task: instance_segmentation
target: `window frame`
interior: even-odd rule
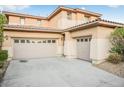
[[[51,43],[53,42],[51,40],[47,40],[47,43]],[[49,41],[50,41],[51,42],[49,42]]]
[[[72,12],[67,11],[67,18],[68,20],[72,20]]]
[[[52,43],[56,43],[56,40],[52,40]]]
[[[77,39],[77,42],[80,42],[80,39]]]
[[[43,43],[47,43],[46,40],[43,40]]]
[[[26,43],[26,42],[23,38],[21,41],[20,39],[20,43]],[[22,42],[23,41],[25,42]]]
[[[79,41],[84,42],[84,39],[83,38]]]
[[[19,41],[18,39],[14,39],[14,43],[19,43]],[[17,40],[18,42],[16,42]]]
[[[89,42],[91,42],[91,39],[93,38],[89,38]]]
[[[20,25],[25,25],[25,18],[24,17],[20,17]],[[22,20],[23,20],[23,21],[22,22]]]
[[[88,42],[89,39],[87,38],[85,38],[85,42]]]
[[[31,43],[30,40],[26,40],[26,43]]]
[[[41,19],[37,19],[37,25],[40,26],[41,26],[42,22],[42,20]]]
[[[42,43],[42,41],[37,41],[38,44]]]
[[[33,39],[31,43],[35,44],[35,41]]]

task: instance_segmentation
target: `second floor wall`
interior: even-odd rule
[[[11,15],[7,15],[8,20],[8,24],[13,25],[23,25],[34,26],[43,27],[47,27],[59,29],[65,29],[69,27],[70,27],[84,23],[88,22],[89,21],[95,20],[96,19],[100,17],[84,13],[76,12],[69,11],[65,10],[62,10],[60,11],[55,15],[49,19],[45,18],[47,19],[32,18],[24,16],[25,17]]]
[[[86,13],[76,13],[68,11],[62,11],[56,15],[48,21],[48,25],[49,27],[63,29],[77,25],[88,22],[89,21],[96,20],[94,19],[100,18],[95,16],[84,14]]]
[[[48,22],[49,21],[45,20],[38,19],[25,17],[13,16],[8,16],[8,24],[13,25],[22,25],[33,26],[44,27],[48,27]]]

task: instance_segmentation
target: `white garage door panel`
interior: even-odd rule
[[[55,41],[53,44],[52,40],[56,41],[53,39],[45,39],[47,40],[43,39],[38,39],[40,40],[32,39],[16,39],[14,40],[19,40],[19,42],[14,42],[14,59],[29,58],[36,58],[47,57],[51,57],[56,56],[56,52],[57,46]],[[21,43],[21,40],[25,40],[25,43]],[[31,43],[28,42],[27,44],[26,40],[29,40],[30,42]],[[52,42],[48,43],[48,41],[49,40]],[[43,43],[43,41],[46,41],[46,43]],[[41,41],[40,42],[40,43],[37,42]],[[33,40],[33,44],[32,42]]]
[[[90,45],[91,37],[80,37],[82,38],[77,38],[77,58],[84,59],[85,60],[89,60],[90,62]]]

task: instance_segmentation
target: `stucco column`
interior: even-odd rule
[[[91,56],[90,54],[92,61],[93,64],[97,64],[105,61],[109,54],[110,54],[109,51],[111,47],[111,44],[109,38],[111,34],[112,31],[113,33],[114,29],[105,27],[98,27],[97,30],[97,35],[96,33],[97,36],[92,39],[91,42]]]
[[[57,56],[63,56],[63,46],[64,48],[63,44],[64,46],[63,41],[63,36],[61,37],[57,40]]]
[[[64,56],[68,58],[76,58],[76,43],[75,39],[72,38],[70,32],[65,32],[65,36],[64,47]]]
[[[109,39],[92,39],[91,42],[90,52],[90,56],[92,60],[93,65],[94,64],[98,64],[105,61],[105,60],[108,56],[109,54],[109,50],[111,45],[110,44]]]

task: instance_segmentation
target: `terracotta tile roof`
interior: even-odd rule
[[[66,29],[63,30],[66,31],[74,31],[80,29],[87,28],[95,26],[100,26],[113,27],[111,28],[118,27],[124,27],[124,23],[115,22],[107,20],[105,20],[100,18],[92,21],[91,21],[81,24],[70,27]]]
[[[81,9],[77,8],[71,8],[63,6],[60,6],[54,10],[48,17],[37,16],[23,13],[12,12],[8,11],[3,11],[4,14],[9,15],[18,16],[23,17],[27,17],[39,19],[49,20],[50,19],[62,10],[70,11],[74,12],[78,12],[87,14],[99,17],[103,14],[101,14],[97,13],[86,10]]]
[[[15,16],[26,17],[39,19],[47,19],[47,17],[37,16],[28,14],[20,13],[15,12],[3,11],[4,14],[9,15]]]
[[[28,32],[33,31],[35,31],[38,32],[36,31],[41,32],[61,32],[61,30],[59,29],[55,29],[42,27],[31,26],[17,25],[5,25],[4,28],[6,30],[15,30],[26,31],[30,31]]]
[[[17,25],[5,25],[4,29],[7,30],[14,30],[18,31],[16,30],[23,31],[30,31],[28,32],[32,31],[37,32],[35,31],[42,32],[58,32],[59,33],[67,31],[75,31],[80,29],[84,29],[96,26],[102,26],[114,28],[117,27],[124,27],[124,24],[123,23],[115,22],[107,20],[101,19],[100,18],[92,21],[90,21],[85,23],[70,27],[66,29],[62,29],[64,30],[60,29],[47,28],[43,27],[31,26]]]
[[[50,19],[54,16],[59,12],[62,10],[71,11],[77,13],[77,12],[84,13],[90,15],[92,15],[98,17],[102,16],[102,14],[93,12],[91,11],[85,10],[78,8],[73,8],[62,6],[60,6],[54,10],[47,18]]]

